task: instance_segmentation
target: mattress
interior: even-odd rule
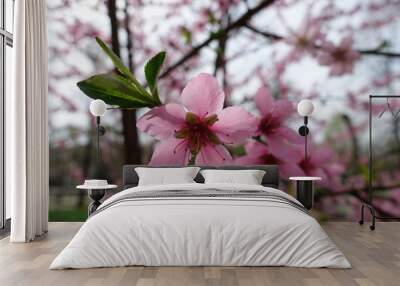
[[[72,240],[50,265],[50,269],[113,267],[138,265],[151,266],[276,266],[311,267],[350,268],[350,263],[317,222],[297,200],[283,192],[272,188],[254,185],[222,184],[200,184],[186,184],[143,186],[131,188],[114,195],[103,203],[99,208],[84,224]]]

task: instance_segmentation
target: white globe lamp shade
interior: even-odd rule
[[[308,116],[312,114],[314,110],[314,106],[311,100],[305,99],[303,100],[302,100],[298,103],[297,110],[300,116],[304,117]]]
[[[98,100],[93,100],[90,104],[90,111],[93,116],[98,117],[103,116],[105,113],[107,109],[106,110],[106,105],[104,101],[102,100],[96,99]]]

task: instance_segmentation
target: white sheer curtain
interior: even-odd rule
[[[48,149],[48,127],[47,104],[48,82],[47,59],[47,31],[46,0],[17,0],[15,4],[15,22],[13,86],[13,91],[10,98],[6,98],[7,105],[6,118],[6,161],[7,167],[6,184],[11,190],[12,209],[11,214],[11,233],[10,242],[28,242],[47,231],[48,225],[48,166],[49,162]]]

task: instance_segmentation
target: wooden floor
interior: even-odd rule
[[[73,286],[78,285],[138,285],[142,286],[165,285],[169,286],[190,285],[253,285],[257,286],[266,285],[370,285],[400,285],[400,223],[392,222],[378,223],[376,232],[371,232],[366,225],[360,227],[357,223],[345,222],[332,222],[323,224],[324,228],[351,262],[354,268],[348,270],[330,269],[311,269],[280,267],[134,267],[91,269],[85,270],[48,270],[48,266],[81,226],[81,223],[50,223],[50,231],[46,236],[28,244],[10,244],[7,237],[0,241],[0,286],[35,285]]]

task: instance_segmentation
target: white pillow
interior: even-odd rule
[[[201,168],[197,167],[167,168],[156,168],[137,167],[135,170],[139,177],[138,186],[154,185],[175,184],[191,183],[195,183],[194,179]]]
[[[261,185],[264,176],[266,172],[261,170],[221,170],[207,169],[200,172],[204,178],[206,184],[211,183],[227,183],[242,184],[257,185]]]

